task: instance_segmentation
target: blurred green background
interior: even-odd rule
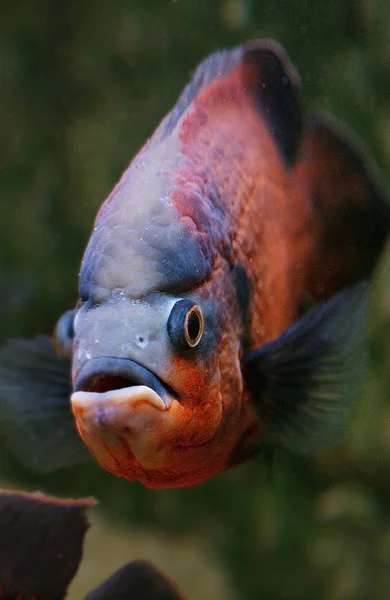
[[[0,5],[0,187],[1,191],[0,252],[2,312],[1,337],[50,333],[59,313],[72,306],[76,299],[78,267],[97,210],[133,155],[174,103],[198,62],[210,52],[251,38],[272,37],[284,44],[301,75],[305,108],[326,109],[344,121],[361,137],[390,181],[390,2],[384,0],[118,0],[110,2],[35,0],[3,0]],[[350,434],[343,445],[308,461],[277,454],[272,484],[262,460],[225,473],[194,489],[158,492],[147,491],[139,484],[122,481],[100,470],[94,462],[44,478],[23,469],[2,445],[0,449],[0,484],[72,496],[95,495],[101,503],[92,515],[94,527],[89,534],[84,561],[69,598],[75,600],[128,559],[151,558],[181,584],[191,600],[312,600],[386,599],[390,598],[390,255],[388,249],[376,273],[370,318],[370,370],[352,416]]]

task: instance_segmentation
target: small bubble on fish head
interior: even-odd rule
[[[136,341],[137,345],[141,348],[146,348],[149,342],[148,339],[143,336],[144,335],[136,335]]]

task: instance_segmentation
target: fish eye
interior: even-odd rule
[[[53,335],[53,342],[56,353],[62,358],[67,359],[71,359],[71,355],[72,351],[74,334],[74,321],[76,310],[69,310],[60,316],[57,322]]]
[[[167,327],[169,336],[174,346],[178,349],[184,350],[197,347],[203,335],[204,325],[203,315],[200,306],[187,299],[177,301],[172,309],[168,319]]]

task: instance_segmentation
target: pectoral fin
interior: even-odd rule
[[[71,393],[70,361],[57,357],[51,339],[47,336],[39,336],[32,340],[15,339],[8,342],[0,351],[0,429],[4,434],[11,450],[24,465],[41,472],[49,472],[67,466],[71,466],[91,457],[78,435],[70,407],[69,397]]]
[[[277,339],[256,351],[249,353],[245,359],[247,379],[259,417],[266,423],[266,439],[297,453],[308,454],[337,442],[345,431],[348,409],[356,398],[364,370],[366,354],[365,333],[365,317],[370,283],[363,281],[340,292],[325,303],[319,305],[308,312]]]

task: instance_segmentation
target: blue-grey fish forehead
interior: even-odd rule
[[[173,204],[172,197],[179,189],[169,174],[179,167],[183,160],[180,141],[174,132],[163,140],[159,140],[140,154],[125,173],[109,200],[106,208],[97,222],[84,255],[80,276],[80,294],[82,298],[109,294],[114,289],[121,289],[131,298],[140,298],[153,291],[184,292],[199,284],[210,276],[216,252],[211,238],[198,230],[191,219],[180,214]]]

